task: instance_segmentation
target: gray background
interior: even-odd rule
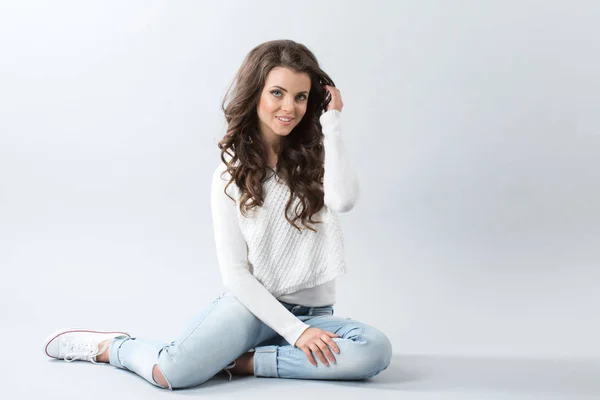
[[[288,38],[308,45],[343,94],[343,140],[359,176],[362,191],[360,201],[352,212],[341,215],[349,274],[339,280],[336,313],[371,324],[388,333],[394,348],[393,364],[370,384],[376,398],[453,398],[480,398],[479,390],[525,398],[600,394],[598,383],[600,283],[600,156],[600,40],[600,2],[596,1],[269,1],[0,1],[0,267],[0,302],[5,361],[0,368],[2,382],[19,398],[40,389],[64,397],[87,394],[88,384],[96,388],[90,395],[130,398],[169,395],[127,372],[81,363],[72,364],[49,362],[42,353],[43,340],[54,330],[67,327],[125,330],[135,336],[171,340],[194,314],[223,290],[216,259],[209,202],[211,175],[220,159],[216,144],[226,131],[220,102],[248,50],[263,41]],[[231,387],[274,398],[294,385],[324,394],[364,397],[351,383],[296,382],[243,378],[235,382],[189,392],[231,395]]]

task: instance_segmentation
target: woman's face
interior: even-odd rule
[[[278,142],[281,136],[287,136],[301,120],[306,112],[309,93],[311,85],[311,81],[308,73],[297,73],[288,68],[280,67],[275,67],[268,73],[264,87],[257,107],[257,111],[259,119],[259,128],[264,139],[271,144]],[[279,118],[283,118],[292,119],[289,122],[283,121]]]

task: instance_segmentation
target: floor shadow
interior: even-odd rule
[[[406,392],[429,391],[484,391],[497,392],[575,395],[591,395],[600,396],[600,359],[546,358],[502,357],[475,357],[416,355],[395,355],[389,367],[378,375],[369,380],[352,382],[344,381],[327,381],[334,385],[379,388]]]
[[[463,392],[502,392],[508,394],[547,394],[573,396],[600,396],[600,359],[497,357],[475,357],[416,355],[395,355],[387,369],[371,379],[359,381],[317,381],[321,384],[343,387],[390,390],[406,394],[421,392]],[[256,378],[252,376],[234,376],[233,382],[229,382],[227,375],[220,374],[196,388],[181,391],[181,394],[197,395],[196,390],[219,387],[219,391],[226,390],[230,394],[247,389],[249,384],[253,387],[292,384],[310,385],[310,380],[283,379],[279,380]]]

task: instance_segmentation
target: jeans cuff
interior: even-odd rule
[[[129,337],[124,337],[122,338],[117,338],[112,341],[109,353],[109,363],[114,366],[118,368],[125,368],[121,363],[119,359],[118,354],[119,349],[123,343],[127,340],[131,340],[133,338]]]
[[[255,349],[254,356],[254,375],[257,377],[267,377],[278,378],[277,365],[277,350],[278,346],[272,345],[270,346],[262,346]]]

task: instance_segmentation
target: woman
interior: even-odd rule
[[[370,378],[388,367],[392,353],[391,343],[381,331],[358,321],[334,316],[335,279],[345,274],[343,238],[337,213],[350,211],[359,197],[359,184],[343,147],[340,121],[343,104],[340,93],[328,75],[321,70],[314,54],[303,45],[289,40],[278,40],[260,44],[246,56],[222,105],[228,125],[227,133],[218,145],[221,150],[221,162],[212,175],[211,207],[218,262],[226,291],[204,308],[173,342],[159,342],[132,337],[125,332],[111,332],[82,329],[64,329],[50,336],[43,346],[47,356],[68,361],[83,360],[95,363],[104,362],[135,372],[153,385],[172,390],[200,385],[224,369],[231,374],[284,378],[354,380]]]

